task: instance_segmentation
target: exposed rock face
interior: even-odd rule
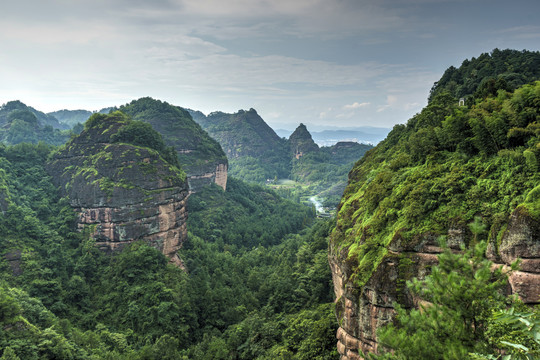
[[[193,191],[199,189],[207,184],[212,182],[226,190],[227,180],[227,164],[217,164],[215,171],[209,172],[203,174],[197,175],[192,175],[188,177],[189,189]]]
[[[398,237],[390,244],[388,253],[364,286],[358,286],[352,276],[358,265],[357,261],[347,257],[348,249],[330,244],[329,261],[332,272],[336,302],[336,311],[340,327],[337,333],[338,342],[337,347],[342,360],[362,359],[360,352],[377,352],[376,330],[392,321],[395,314],[393,306],[395,302],[409,308],[418,305],[418,299],[413,298],[404,283],[414,277],[423,278],[428,274],[429,267],[437,263],[437,254],[443,251],[436,244],[436,237],[427,233],[418,243],[403,245]],[[524,209],[518,208],[512,214],[497,251],[495,244],[489,244],[487,256],[499,265],[509,265],[518,257],[522,259],[520,271],[513,272],[509,280],[509,291],[518,295],[527,305],[540,303],[540,222],[527,214]],[[448,245],[457,252],[464,243],[466,231],[462,229],[448,229]]]
[[[181,267],[181,262],[176,253],[187,237],[186,222],[187,218],[186,205],[188,194],[187,183],[183,172],[165,161],[158,152],[150,148],[121,143],[111,143],[111,136],[126,124],[125,120],[117,120],[110,114],[106,119],[83,131],[80,135],[69,142],[47,165],[48,170],[63,196],[69,196],[71,206],[80,214],[78,224],[79,228],[90,226],[97,245],[106,251],[115,251],[136,240],[143,240],[158,249],[177,265]]]
[[[202,129],[200,125],[195,122],[189,112],[179,107],[150,98],[141,98],[121,107],[120,110],[131,116],[135,120],[143,121],[151,124],[153,128],[161,134],[166,144],[173,147],[177,151],[180,162],[187,174],[190,191],[196,191],[202,187],[213,182],[220,186],[225,190],[227,179],[228,160],[219,143],[210,137],[206,131]]]
[[[294,132],[290,135],[289,140],[289,144],[290,150],[294,156],[298,159],[308,152],[318,151],[319,149],[318,145],[314,142],[311,135],[304,124],[301,123]]]

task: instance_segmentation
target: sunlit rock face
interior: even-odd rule
[[[89,228],[97,246],[105,251],[109,252],[121,250],[125,245],[138,240],[144,241],[158,249],[176,265],[183,266],[176,253],[187,237],[186,222],[187,218],[186,203],[189,194],[186,177],[182,171],[166,162],[157,151],[144,147],[121,143],[111,143],[109,138],[125,124],[120,121],[109,121],[86,130],[69,142],[46,166],[62,196],[68,196],[73,209],[79,213],[78,224],[79,229]]]

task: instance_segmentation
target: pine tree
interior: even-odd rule
[[[423,280],[415,279],[407,284],[415,296],[419,296],[424,302],[419,309],[407,310],[396,304],[397,317],[396,323],[383,328],[379,332],[379,341],[383,348],[382,355],[370,355],[370,359],[433,359],[456,360],[468,358],[468,354],[473,352],[482,353],[490,353],[486,331],[488,323],[494,310],[504,308],[510,300],[502,294],[502,288],[507,284],[507,275],[501,267],[492,272],[492,263],[485,258],[486,242],[480,242],[470,249],[455,253],[447,248],[438,256],[439,264],[433,267],[432,272]]]

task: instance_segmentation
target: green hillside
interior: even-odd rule
[[[495,49],[490,53],[483,53],[478,58],[466,59],[459,68],[452,66],[447,69],[439,81],[435,83],[430,92],[430,101],[437,95],[447,91],[456,99],[466,98],[468,105],[474,103],[474,99],[482,99],[489,95],[496,95],[497,90],[513,91],[523,85],[540,79],[540,51],[520,51],[507,49],[503,50]]]
[[[190,110],[195,120],[215,139],[220,143],[229,160],[229,175],[248,181],[262,183],[267,179],[286,178],[290,171],[290,157],[286,148],[286,142],[275,133],[257,113],[253,108],[247,111],[241,110],[233,114],[229,114],[221,112],[214,112],[205,117],[202,113]]]
[[[42,141],[49,144],[58,145],[65,143],[69,138],[71,134],[67,127],[60,124],[56,118],[46,114],[26,105],[19,101],[10,101],[0,107],[0,142],[10,145],[18,144],[24,142],[35,143]]]
[[[516,209],[537,219],[540,215],[540,168],[540,82],[521,87],[512,93],[501,91],[497,97],[489,96],[470,108],[458,105],[457,99],[446,93],[436,95],[422,112],[410,119],[406,125],[396,125],[386,139],[356,164],[349,176],[349,182],[339,208],[338,225],[332,236],[333,246],[347,246],[351,257],[357,259],[357,283],[364,284],[388,252],[389,244],[399,238],[401,242],[414,244],[420,240],[422,234],[431,233],[443,235],[452,227],[465,227],[480,215],[487,230],[488,240],[496,245],[499,234],[504,230],[510,215]]]
[[[149,123],[157,131],[162,135],[165,142],[168,146],[173,146],[177,152],[180,163],[188,175],[197,175],[214,172],[218,164],[227,164],[227,159],[220,146],[216,141],[209,137],[207,133],[195,122],[187,111],[179,107],[171,105],[167,103],[147,97],[135,100],[130,103],[120,107],[119,110],[130,116],[135,120],[143,121]]]

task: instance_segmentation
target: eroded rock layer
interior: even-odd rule
[[[442,250],[437,244],[435,236],[427,234],[414,244],[403,245],[398,237],[390,244],[388,253],[364,286],[358,286],[354,279],[354,270],[359,266],[356,260],[347,257],[348,248],[330,247],[329,260],[332,273],[336,300],[336,312],[340,326],[336,335],[338,342],[337,347],[342,360],[362,359],[361,352],[377,352],[376,330],[393,320],[395,313],[393,306],[396,302],[405,307],[411,308],[418,305],[418,299],[413,298],[404,283],[414,277],[423,278],[428,274],[429,268],[437,263],[437,256]],[[489,243],[487,255],[497,266],[509,266],[517,258],[521,259],[520,270],[512,273],[509,279],[508,294],[518,294],[524,303],[533,305],[540,302],[540,222],[527,214],[522,208],[517,208],[510,217],[508,225],[501,238],[500,244]],[[465,229],[449,229],[448,234],[448,244],[455,251],[459,251],[461,245],[465,244]]]
[[[89,226],[98,246],[106,251],[115,251],[136,240],[143,240],[158,249],[177,265],[181,267],[181,262],[176,253],[187,237],[186,222],[187,218],[186,205],[188,194],[186,176],[181,170],[165,161],[158,152],[150,148],[123,143],[111,143],[111,136],[125,125],[125,121],[110,119],[89,127],[65,146],[48,164],[48,170],[63,196],[68,196],[72,207],[79,213],[78,227],[81,229]]]

